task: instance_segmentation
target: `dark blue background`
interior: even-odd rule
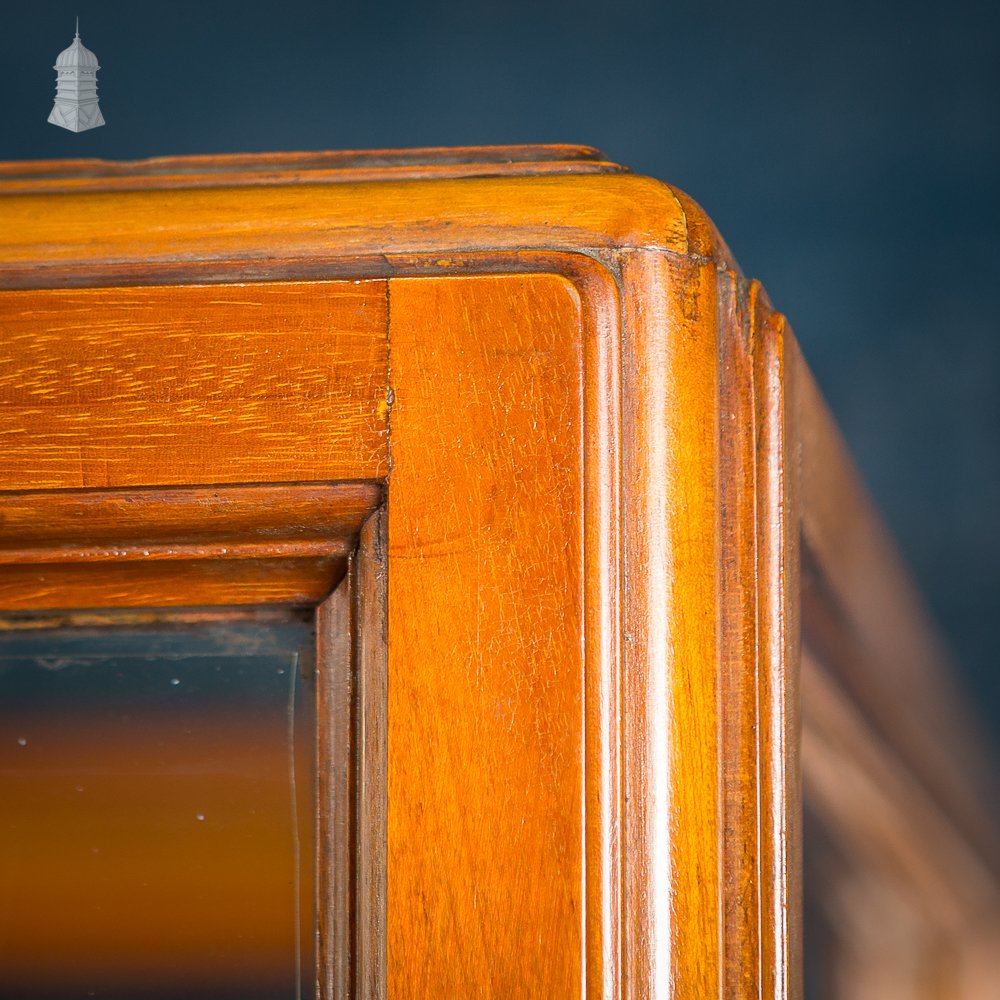
[[[1000,727],[1000,695],[993,629],[1000,606],[1000,478],[997,290],[1000,285],[1000,17],[995,3],[746,3],[638,2],[615,5],[588,0],[383,3],[136,2],[7,2],[0,18],[0,159],[88,156],[135,158],[161,154],[574,141],[599,146],[614,159],[683,187],[709,211],[748,274],[762,278],[777,306],[789,316],[821,385],[988,719]],[[100,98],[108,126],[78,136],[46,124],[54,89],[53,59],[71,40],[77,12],[83,40],[101,59]]]

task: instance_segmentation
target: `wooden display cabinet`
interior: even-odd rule
[[[749,998],[802,996],[802,771],[816,834],[816,931],[826,997],[985,996],[998,971],[988,924],[1000,913],[992,788],[930,628],[811,381],[786,321],[739,271],[705,214],[684,194],[575,147],[193,157],[120,164],[86,161],[0,164],[0,607],[11,630],[56,614],[62,623],[203,620],[291,607],[315,609],[317,637],[317,988],[319,997]]]

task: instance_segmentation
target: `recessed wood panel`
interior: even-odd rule
[[[382,281],[8,291],[0,295],[0,400],[0,469],[5,489],[22,489],[377,478],[386,472],[387,357],[385,285]]]
[[[389,493],[388,994],[392,997],[579,997],[584,980],[584,753],[582,375],[582,318],[575,288],[558,276],[393,280],[390,284],[393,351],[393,462]]]

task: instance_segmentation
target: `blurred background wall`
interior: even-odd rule
[[[163,0],[159,2],[6,0],[0,20],[0,160],[73,157],[136,158],[165,154],[568,141],[596,145],[615,160],[685,188],[712,216],[748,275],[762,278],[776,306],[789,316],[826,396],[963,670],[965,683],[994,732],[1000,731],[1000,680],[993,629],[1000,610],[1000,327],[995,303],[1000,276],[1000,6],[985,1],[789,3],[526,0],[383,0],[379,3]],[[99,94],[107,126],[76,135],[45,123],[54,97],[54,56],[71,42],[77,13],[83,41],[100,58]]]

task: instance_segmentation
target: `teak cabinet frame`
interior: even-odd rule
[[[744,280],[703,212],[681,193],[572,147],[189,159],[134,164],[7,164],[0,173],[0,311],[13,348],[0,363],[0,388],[12,396],[4,412],[3,609],[292,603],[319,606],[321,688],[320,991],[323,996],[800,997],[801,852],[798,671],[800,557],[802,406],[827,428],[790,332],[756,283]],[[158,354],[182,369],[168,390],[150,366]],[[815,517],[821,536],[840,513]],[[135,497],[150,514],[136,526]]]

